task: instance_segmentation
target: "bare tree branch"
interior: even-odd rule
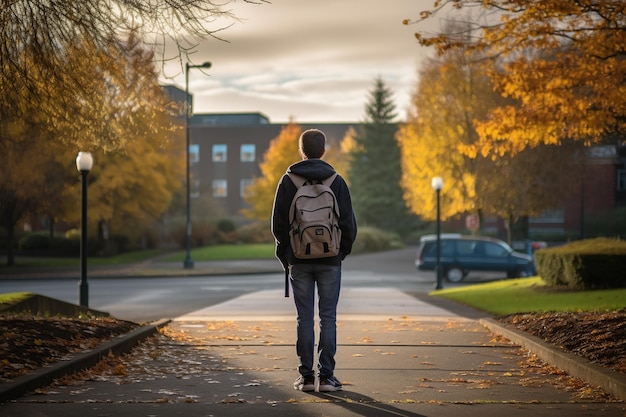
[[[54,95],[47,95],[48,89],[42,87],[41,82],[55,85],[55,90],[71,92],[83,88],[85,63],[81,60],[73,60],[68,57],[77,44],[86,44],[93,50],[108,52],[124,49],[125,43],[132,34],[145,46],[154,51],[157,59],[187,61],[201,42],[210,39],[223,40],[218,33],[230,25],[227,19],[236,20],[236,16],[227,7],[234,0],[101,0],[79,1],[55,0],[0,0],[0,125],[5,125],[9,117],[18,117],[23,103],[41,101],[43,109],[55,109],[57,114],[49,114],[51,124],[58,116],[81,117],[80,103],[71,104],[69,99],[58,105],[46,101],[53,100]],[[269,3],[265,0],[243,0],[251,4]],[[6,136],[4,126],[0,131],[0,143]],[[100,63],[94,62],[94,68]]]

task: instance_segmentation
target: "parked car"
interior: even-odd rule
[[[451,282],[460,282],[472,271],[501,271],[506,272],[508,278],[533,276],[537,273],[532,256],[522,253],[513,251],[508,244],[498,239],[476,236],[468,236],[457,234],[441,234],[441,263],[444,277]],[[420,270],[435,270],[437,263],[437,235],[428,235],[421,238],[416,259],[416,267]]]

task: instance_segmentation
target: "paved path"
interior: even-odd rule
[[[520,347],[493,335],[474,318],[442,303],[434,305],[396,290],[363,288],[343,290],[339,309],[337,375],[345,384],[344,391],[330,394],[298,392],[292,388],[296,364],[294,341],[295,327],[292,300],[284,298],[281,291],[257,292],[176,318],[164,330],[165,334],[136,349],[109,375],[92,371],[89,380],[75,384],[55,386],[0,406],[0,417],[47,416],[54,417],[125,416],[368,416],[529,417],[590,416],[625,417],[624,403],[580,398],[563,376],[547,371],[530,358]]]

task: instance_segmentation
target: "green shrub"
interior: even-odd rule
[[[65,237],[69,239],[80,239],[81,235],[80,229],[71,229],[65,232]]]
[[[233,220],[229,219],[225,218],[227,219],[222,219],[218,220],[217,224],[217,228],[219,232],[226,233],[230,233],[235,232],[236,228],[237,230],[236,224]]]
[[[217,244],[233,244],[238,242],[237,229],[237,225],[233,220],[226,218],[220,219],[215,223],[216,229],[214,235],[211,240]]]
[[[56,237],[51,239],[50,243],[50,247],[53,253],[63,256],[78,256],[80,252],[80,238],[74,238]]]
[[[49,256],[78,256],[80,252],[80,238],[55,237],[51,237],[47,234],[36,233],[32,233],[20,239],[18,248],[26,254]],[[88,250],[91,255],[97,253],[97,242],[93,239],[88,242]]]
[[[363,253],[376,252],[399,248],[403,246],[402,242],[399,236],[391,232],[386,231],[373,227],[365,226],[358,229],[357,239],[354,244],[352,251],[353,254]]]
[[[623,276],[623,272],[626,268],[626,242],[617,239],[598,238],[578,241],[562,246],[539,250],[534,254],[538,273],[547,284],[557,286],[565,286],[575,289],[615,288],[626,287],[626,280]]]
[[[33,233],[25,236],[20,240],[18,245],[19,249],[27,251],[32,250],[45,250],[50,248],[50,237],[47,235]]]
[[[262,222],[258,221],[244,226],[238,229],[238,242],[243,243],[253,244],[260,243],[274,243],[274,239],[271,230],[269,222]]]

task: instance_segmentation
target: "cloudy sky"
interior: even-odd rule
[[[271,0],[271,4],[251,5],[239,0],[232,5],[233,12],[242,20],[218,34],[230,42],[209,40],[202,43],[192,58],[193,64],[210,61],[213,67],[205,74],[194,68],[189,73],[189,90],[194,96],[194,113],[223,112],[262,112],[274,123],[282,123],[292,118],[297,122],[350,122],[363,120],[368,93],[372,88],[376,77],[380,76],[394,93],[399,119],[403,119],[409,102],[409,98],[416,85],[418,67],[430,51],[417,45],[413,34],[418,27],[402,25],[402,19],[418,17],[420,11],[432,6],[432,0]],[[169,77],[178,72],[176,77],[164,81],[184,88],[185,78],[180,72],[180,64],[164,70]]]

